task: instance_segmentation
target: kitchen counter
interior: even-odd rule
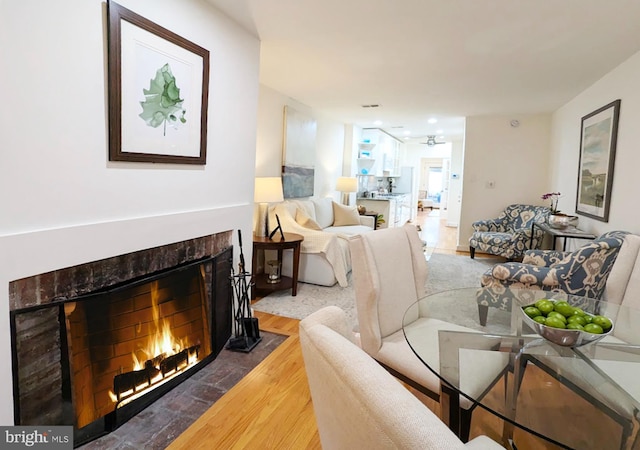
[[[365,207],[367,211],[375,211],[384,221],[379,224],[378,228],[397,227],[405,223],[410,217],[410,210],[404,207],[407,199],[409,199],[411,195],[402,193],[380,194],[376,193],[376,197],[357,197],[356,202],[357,204]]]
[[[401,196],[402,197],[409,194],[400,193],[396,194],[397,193],[393,193],[391,194],[378,194],[377,193],[375,197],[357,197],[357,200],[398,200],[398,199],[402,200]]]

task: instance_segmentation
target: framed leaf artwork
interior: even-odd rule
[[[209,51],[112,1],[108,1],[109,30],[108,38],[109,84],[109,160],[117,161],[193,164],[206,165],[208,84],[209,78]]]

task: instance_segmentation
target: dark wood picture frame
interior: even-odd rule
[[[604,222],[608,222],[614,171],[619,115],[621,100],[618,99],[581,118],[581,127],[580,152],[576,205],[576,213]]]
[[[116,161],[190,164],[206,165],[209,68],[209,51],[110,0],[107,2],[108,14],[108,67],[109,111],[109,160]],[[151,96],[148,92],[155,86],[153,82],[159,79],[161,69],[157,69],[155,80],[153,70],[148,74],[147,81],[148,91],[139,90],[140,96],[134,101],[123,94],[123,89],[130,89],[125,84],[133,80],[123,78],[123,45],[127,45],[122,36],[123,20],[132,25],[134,30],[139,30],[171,48],[176,49],[181,52],[175,60],[184,59],[184,55],[196,62],[195,66],[185,63],[182,72],[188,72],[191,76],[176,80],[168,63],[163,67],[169,67],[168,71],[161,72],[169,77],[170,83],[165,82],[162,97],[171,98],[173,110],[183,109],[175,114],[166,109],[142,119],[142,114],[136,114],[134,126],[144,133],[123,132],[123,126],[129,126],[123,118],[123,110],[140,112]],[[167,135],[167,122],[182,131],[171,134],[174,141],[162,148],[155,145],[156,139],[160,140]],[[162,137],[145,141],[146,132],[153,133],[163,133]],[[179,81],[187,85],[187,101],[184,96],[185,89],[180,90]],[[130,102],[123,106],[123,97]],[[202,83],[190,83],[194,78]],[[156,52],[160,57],[164,57],[164,53]],[[154,48],[147,51],[153,55]],[[125,136],[136,136],[130,140]],[[200,63],[202,67],[201,75],[199,69]],[[164,130],[157,124],[162,123]],[[133,117],[133,113],[126,116]]]

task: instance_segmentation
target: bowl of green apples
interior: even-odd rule
[[[612,332],[614,325],[610,318],[601,315],[591,314],[571,305],[567,301],[542,298],[533,304],[521,307],[525,322],[537,333],[544,338],[558,345],[570,347],[576,347],[598,341]]]

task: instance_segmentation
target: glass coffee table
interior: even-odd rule
[[[452,408],[458,407],[461,396],[504,420],[502,435],[504,445],[514,446],[514,430],[519,428],[564,448],[588,449],[615,448],[638,448],[640,420],[640,384],[636,381],[640,375],[640,329],[640,311],[590,299],[553,292],[511,289],[505,291],[503,301],[504,309],[492,308],[485,327],[479,324],[477,302],[478,288],[466,288],[447,291],[427,296],[411,306],[405,313],[403,327],[406,340],[420,360],[441,379],[443,386],[456,394],[449,396]],[[601,340],[578,347],[563,346],[553,343],[537,334],[527,322],[521,308],[543,298],[565,300],[591,313],[604,315],[614,320],[614,329]],[[477,381],[480,367],[501,360],[491,357],[493,352],[502,352],[508,356],[508,370],[503,379],[479,395],[466,388]],[[433,345],[439,345],[439,362],[433,363]],[[434,328],[439,328],[437,343],[427,337],[434,334]],[[459,424],[450,425],[455,432],[460,433]]]

